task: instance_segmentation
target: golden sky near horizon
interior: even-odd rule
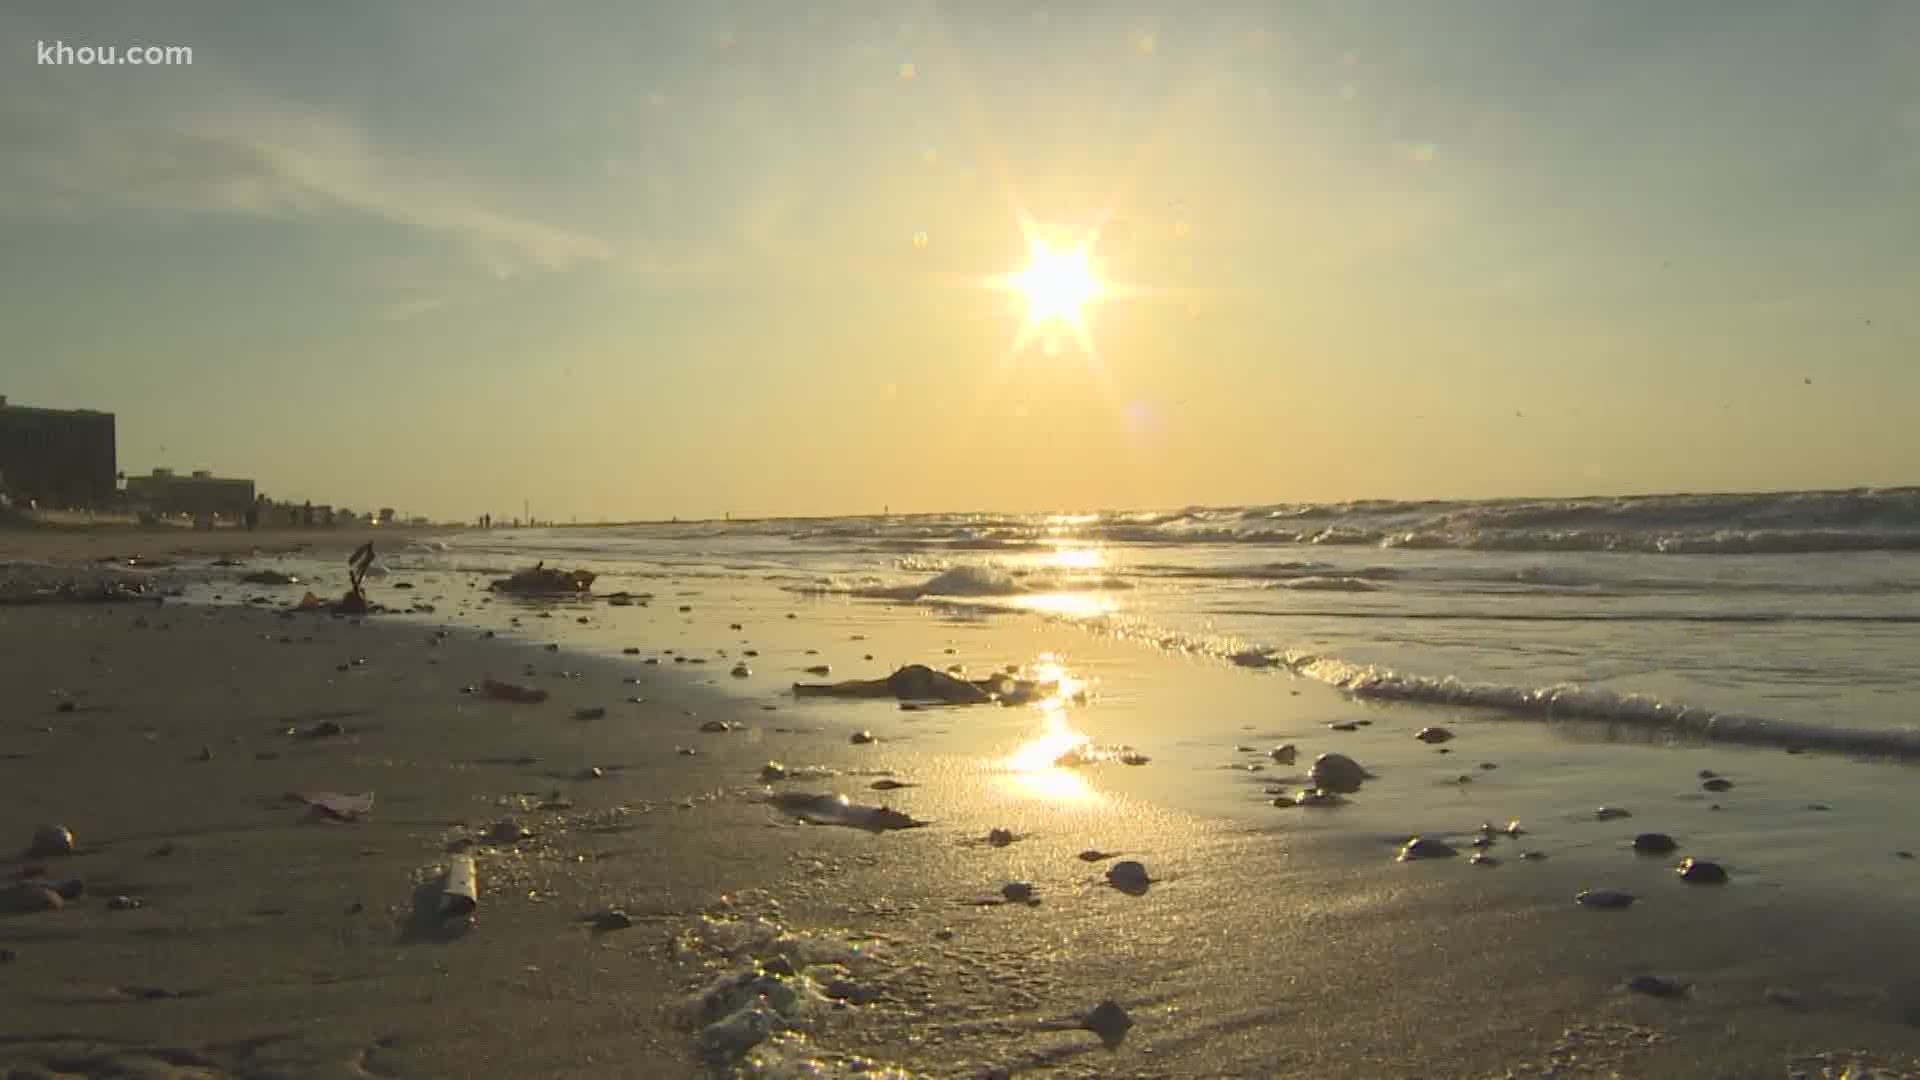
[[[0,390],[21,403],[111,409],[119,415],[122,465],[253,475],[273,495],[432,514],[597,518],[1107,508],[1334,499],[1845,486],[1920,480],[1920,437],[1905,417],[1919,396],[1920,14],[1892,0],[1837,9],[1607,4],[1300,6],[1272,11],[997,4],[639,6],[576,2],[525,15],[430,2],[395,10],[0,15],[0,323],[9,327]],[[41,66],[35,42],[190,44],[190,67]]]

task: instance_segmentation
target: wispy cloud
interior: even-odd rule
[[[605,239],[523,214],[449,169],[372,141],[354,117],[338,109],[279,99],[247,87],[199,94],[186,102],[143,97],[124,79],[46,79],[0,94],[0,129],[11,149],[0,157],[0,218],[80,221],[132,216],[292,219],[351,214],[442,236],[495,277],[610,259],[615,254]]]

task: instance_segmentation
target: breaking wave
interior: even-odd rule
[[[1084,541],[1142,545],[1254,545],[1561,552],[1609,552],[1678,555],[1756,555],[1875,551],[1920,551],[1920,487],[1750,494],[1689,494],[1557,499],[1515,499],[1457,502],[1377,500],[1239,508],[1195,508],[1163,513],[1111,513],[1073,516],[963,514],[819,521],[785,532],[789,541],[850,545],[897,551],[1017,551],[1044,548],[1064,534]]]
[[[1122,616],[1077,619],[1055,616],[1091,631],[1142,642],[1168,651],[1207,656],[1253,670],[1278,671],[1320,682],[1361,699],[1420,705],[1482,709],[1539,721],[1573,720],[1625,724],[1693,739],[1874,756],[1920,758],[1920,729],[1842,727],[1718,710],[1570,683],[1536,687],[1467,681],[1457,677],[1420,675],[1309,652],[1249,646],[1235,639],[1197,636],[1153,627]]]

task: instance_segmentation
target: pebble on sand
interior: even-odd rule
[[[1119,1046],[1128,1030],[1134,1025],[1134,1021],[1122,1006],[1109,999],[1104,1001],[1087,1013],[1082,1022],[1083,1027],[1100,1037],[1104,1045],[1110,1048]]]
[[[1674,998],[1684,996],[1690,988],[1690,984],[1671,976],[1651,975],[1640,975],[1628,981],[1627,988],[1630,992],[1664,998]]]
[[[633,921],[630,915],[621,909],[611,909],[594,916],[592,921],[596,930],[607,932],[627,929],[633,927]]]
[[[1449,741],[1455,737],[1451,731],[1443,727],[1435,726],[1430,726],[1420,729],[1414,736],[1421,741],[1430,744],[1439,744]]]
[[[1677,842],[1668,834],[1648,832],[1637,835],[1633,841],[1633,848],[1637,853],[1653,855],[1662,855],[1670,853],[1677,849]]]
[[[1268,755],[1274,762],[1284,765],[1293,765],[1297,759],[1297,748],[1294,744],[1288,743],[1273,748]]]
[[[28,857],[35,858],[73,854],[76,849],[76,843],[72,831],[63,825],[53,824],[46,824],[38,827],[34,833],[26,853]]]
[[[1348,794],[1358,791],[1368,773],[1355,761],[1345,755],[1337,753],[1323,753],[1316,758],[1310,769],[1309,776],[1314,786],[1329,792]]]
[[[830,665],[822,664],[807,667],[805,670],[807,674],[822,677],[829,676],[832,670]]]
[[[877,742],[877,738],[869,731],[865,730],[854,732],[850,737],[850,742],[855,745],[867,745]]]
[[[65,906],[65,901],[56,891],[36,883],[22,882],[0,891],[0,911],[12,914],[30,914],[49,911],[57,911]]]
[[[1001,894],[1008,902],[1015,903],[1037,904],[1035,888],[1031,883],[1023,882],[1010,882],[1002,887]]]
[[[575,709],[573,715],[576,720],[586,721],[604,718],[607,712],[606,707],[582,707]]]
[[[1358,730],[1358,726],[1355,722],[1349,721],[1328,722],[1327,726],[1330,730],[1342,732],[1352,732]]]
[[[1713,792],[1723,792],[1731,789],[1733,785],[1731,781],[1721,777],[1715,777],[1705,780],[1702,784],[1702,789]]]
[[[1621,891],[1606,889],[1586,890],[1576,894],[1575,902],[1586,907],[1599,910],[1622,910],[1631,906],[1636,900],[1635,895]]]
[[[752,672],[749,666],[744,663],[737,663],[731,670],[730,674],[736,678],[746,678],[751,676]]]
[[[1115,864],[1106,871],[1106,881],[1114,888],[1130,895],[1143,895],[1148,889],[1153,880],[1143,863],[1133,860],[1126,860]]]
[[[704,733],[725,733],[731,730],[731,725],[725,721],[716,719],[704,721],[699,725],[699,730]]]
[[[1011,830],[1001,827],[996,827],[987,834],[987,843],[993,846],[1000,847],[1012,844],[1017,838],[1016,834]]]
[[[1479,851],[1470,857],[1469,863],[1477,866],[1490,867],[1499,865],[1500,859],[1484,851]]]
[[[1603,821],[1620,819],[1632,816],[1630,811],[1620,807],[1608,806],[1601,806],[1594,811],[1595,819]]]
[[[1459,854],[1455,848],[1440,840],[1419,836],[1413,836],[1402,845],[1396,857],[1398,861],[1411,861],[1423,859],[1451,857]]]
[[[1682,880],[1691,884],[1724,884],[1729,880],[1725,870],[1717,863],[1688,856],[1675,868],[1677,874]]]
[[[510,845],[531,837],[531,833],[517,821],[507,818],[496,822],[489,826],[483,836],[484,842],[494,845]]]

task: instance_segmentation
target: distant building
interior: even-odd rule
[[[13,405],[0,395],[0,488],[18,504],[32,500],[47,508],[89,508],[108,505],[115,497],[117,469],[115,415],[91,410],[59,410]]]
[[[169,469],[155,468],[151,475],[129,477],[126,482],[126,500],[140,510],[157,514],[215,515],[236,518],[243,517],[255,504],[255,483],[249,479],[218,478],[203,469],[185,477],[179,476]]]

